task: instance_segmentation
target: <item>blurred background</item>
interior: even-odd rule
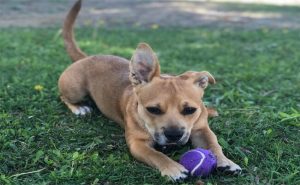
[[[169,0],[163,1],[123,0],[85,0],[83,4],[83,9],[80,13],[78,25],[87,25],[111,27],[150,27],[155,28],[161,26],[187,27],[206,26],[232,26],[254,28],[265,26],[269,27],[292,28],[299,28],[300,24],[300,0],[215,0],[173,1]],[[35,27],[51,27],[61,25],[66,13],[75,0],[0,0],[0,27],[7,27],[11,26],[24,27],[30,26]]]

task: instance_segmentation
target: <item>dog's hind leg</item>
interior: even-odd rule
[[[70,71],[65,71],[61,76],[59,80],[59,90],[61,95],[60,98],[74,114],[79,115],[85,115],[91,112],[92,109],[88,106],[83,105],[82,103],[83,103],[88,94],[85,86],[84,81],[82,78],[78,78],[78,74],[77,76],[72,75]],[[74,78],[69,78],[72,76]]]
[[[209,107],[206,108],[208,113],[208,117],[215,117],[219,116],[218,112],[216,112],[218,111],[212,108],[207,108]]]
[[[61,95],[61,99],[67,106],[75,115],[85,115],[89,113],[91,113],[92,110],[91,107],[82,105],[74,104],[71,103],[62,96]]]

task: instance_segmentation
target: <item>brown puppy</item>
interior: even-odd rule
[[[77,115],[84,115],[90,112],[90,108],[82,104],[85,97],[90,96],[94,101],[103,114],[121,125],[125,130],[126,141],[133,156],[137,159],[160,170],[161,174],[169,177],[173,180],[177,180],[186,177],[186,169],[181,165],[153,148],[155,142],[161,145],[175,144],[184,145],[190,138],[194,147],[203,147],[212,150],[217,157],[218,161],[217,166],[235,173],[241,171],[240,167],[229,159],[224,155],[215,135],[210,129],[207,121],[208,113],[217,114],[212,110],[207,110],[202,101],[204,90],[209,83],[214,84],[215,80],[211,74],[205,71],[199,72],[188,71],[178,76],[161,75],[159,62],[155,54],[147,44],[143,43],[139,44],[130,61],[120,57],[107,55],[95,56],[86,56],[76,45],[72,31],[74,22],[81,6],[81,1],[79,0],[73,7],[68,14],[64,23],[63,34],[66,48],[71,58],[75,62],[64,71],[59,80],[59,87],[62,101],[68,106],[71,111]]]

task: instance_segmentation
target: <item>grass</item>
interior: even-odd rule
[[[217,135],[226,155],[242,166],[243,174],[239,176],[216,174],[202,181],[211,184],[278,184],[295,185],[300,184],[300,134],[299,130],[300,114],[300,53],[299,30],[270,30],[266,28],[255,30],[238,30],[223,28],[215,29],[211,28],[171,29],[161,28],[154,30],[125,29],[119,30],[95,30],[91,28],[81,28],[76,31],[79,44],[84,51],[90,54],[97,53],[119,55],[129,59],[138,42],[147,41],[159,55],[163,72],[179,74],[187,70],[209,70],[216,78],[218,83],[207,90],[205,97],[207,104],[217,107],[220,116],[209,121],[212,128]],[[0,109],[0,184],[146,184],[171,184],[160,176],[159,172],[137,161],[130,155],[125,142],[123,132],[118,125],[107,119],[98,112],[83,118],[72,115],[58,98],[57,80],[64,69],[70,64],[70,60],[66,54],[61,40],[56,29],[28,29],[9,28],[1,29],[0,42],[0,72],[1,76]],[[172,151],[169,155],[176,159],[191,146]],[[198,179],[189,179],[183,184],[194,184]]]

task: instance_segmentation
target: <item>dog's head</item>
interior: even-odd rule
[[[162,75],[160,73],[160,67],[157,57],[150,47],[146,43],[141,43],[137,48],[130,62],[130,79],[133,85],[138,101],[138,109],[137,113],[142,120],[144,125],[154,140],[156,142],[161,145],[172,144],[185,144],[188,140],[193,126],[200,116],[203,107],[202,100],[205,88],[207,87],[208,83],[214,84],[215,80],[211,74],[205,71],[201,72],[195,72],[189,71],[178,76]]]

